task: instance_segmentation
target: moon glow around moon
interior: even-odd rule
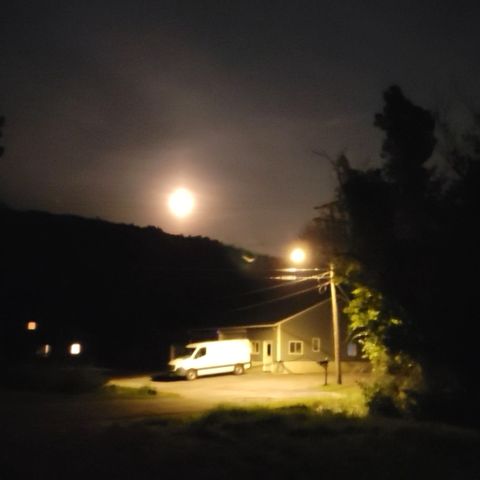
[[[193,211],[195,206],[195,199],[193,193],[189,190],[185,188],[178,188],[171,193],[168,198],[168,206],[171,213],[176,217],[180,219],[188,217]]]

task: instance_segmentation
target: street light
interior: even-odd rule
[[[303,272],[310,271],[316,272],[309,278],[316,278],[319,282],[319,280],[328,278],[330,289],[332,313],[333,339],[334,341],[334,358],[337,380],[337,384],[342,384],[342,375],[340,357],[340,337],[338,313],[338,307],[336,289],[334,279],[335,276],[333,263],[330,263],[328,271],[321,272],[319,268],[307,269],[302,269]],[[290,260],[296,264],[302,264],[307,258],[306,252],[300,247],[295,247],[290,254]]]
[[[298,264],[305,262],[306,255],[305,251],[302,248],[298,247],[292,250],[290,254],[290,259],[293,263]]]

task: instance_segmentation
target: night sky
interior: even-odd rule
[[[12,207],[82,215],[120,222],[157,226],[168,232],[207,236],[263,253],[280,254],[315,214],[313,207],[332,200],[336,183],[329,163],[311,152],[320,149],[334,156],[345,150],[355,166],[369,167],[378,164],[381,135],[373,126],[373,114],[382,109],[382,92],[393,83],[399,84],[408,98],[427,108],[480,105],[480,1],[263,1],[206,1],[116,0],[90,2],[86,1],[13,1],[0,11],[0,113],[6,117],[3,142],[7,150],[0,161],[0,199]],[[198,206],[193,215],[180,221],[173,218],[165,207],[168,192],[181,185],[196,193]]]

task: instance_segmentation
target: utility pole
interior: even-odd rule
[[[340,355],[340,334],[339,329],[338,310],[336,290],[334,280],[334,270],[333,263],[330,264],[329,272],[332,312],[333,333],[334,345],[334,353],[335,365],[337,380],[337,384],[342,384],[342,377]]]
[[[334,357],[337,380],[337,384],[342,384],[341,360],[340,347],[340,333],[338,313],[338,309],[336,289],[334,279],[334,266],[332,261],[329,266],[329,270],[317,274],[315,273],[321,269],[315,268],[300,269],[301,272],[313,271],[315,275],[305,278],[317,278],[318,281],[329,278],[332,311],[333,340],[334,346]],[[302,263],[305,259],[305,254],[299,246],[290,253],[290,260],[294,263]],[[288,269],[278,269],[281,271],[297,272],[297,269],[286,268]],[[287,279],[284,277],[270,277],[278,279],[285,280]],[[296,275],[292,278],[297,279]],[[322,287],[327,285],[323,284]]]

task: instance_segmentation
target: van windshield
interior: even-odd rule
[[[187,347],[182,346],[184,347],[178,347],[176,350],[176,356],[179,357],[190,357],[193,353],[195,350],[195,348]]]

